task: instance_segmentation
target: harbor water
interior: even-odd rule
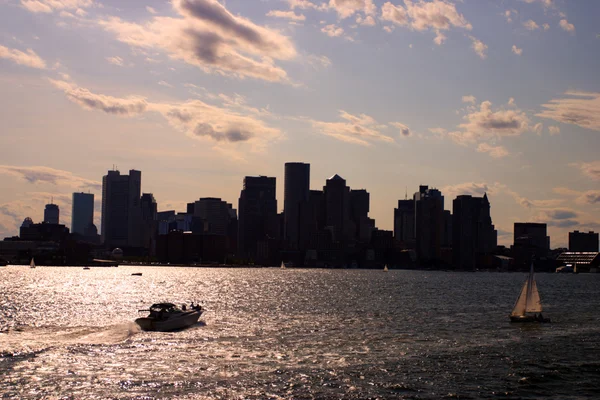
[[[600,275],[536,274],[536,278],[546,316],[552,318],[552,324],[510,324],[508,316],[527,275],[519,273],[354,270],[175,268],[160,267],[74,268],[9,266],[0,269],[0,397],[24,399],[50,398],[55,399],[168,399],[434,399],[447,398],[470,399],[577,399],[600,398]],[[199,324],[178,332],[141,332],[133,322],[150,304],[165,301],[179,303],[200,302],[206,310]]]

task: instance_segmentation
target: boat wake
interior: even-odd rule
[[[0,354],[37,352],[51,347],[77,345],[107,345],[120,343],[125,341],[141,331],[138,325],[133,322],[103,327],[45,327],[35,328],[31,327],[11,329],[0,334]]]

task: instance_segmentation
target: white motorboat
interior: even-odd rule
[[[143,331],[160,331],[162,332],[183,329],[196,324],[198,320],[203,312],[202,308],[198,305],[188,310],[180,308],[171,303],[158,303],[153,305],[147,310],[139,310],[140,312],[147,311],[151,313],[147,317],[135,319],[135,321]]]

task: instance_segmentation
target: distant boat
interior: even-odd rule
[[[388,268],[387,264],[386,264],[383,270],[383,271],[388,272]]]
[[[542,317],[542,306],[534,275],[534,268],[532,263],[530,268],[530,272],[527,279],[524,284],[510,316],[511,322],[550,322],[550,319]]]
[[[133,273],[130,275],[135,276],[142,276],[142,273]]]
[[[35,261],[34,263],[34,258],[32,258],[30,262],[30,268],[36,268]]]
[[[84,270],[90,270],[90,267],[83,267]]]
[[[282,260],[280,268],[282,269],[286,269],[286,268],[285,264]]]

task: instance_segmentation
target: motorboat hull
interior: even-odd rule
[[[548,318],[542,318],[530,315],[519,316],[515,316],[511,315],[510,317],[510,321],[516,323],[549,323],[552,321]]]
[[[197,323],[203,311],[187,311],[167,319],[161,320],[151,317],[139,318],[135,320],[135,323],[139,325],[142,330],[147,331],[157,331],[164,332],[177,330],[186,328]]]

